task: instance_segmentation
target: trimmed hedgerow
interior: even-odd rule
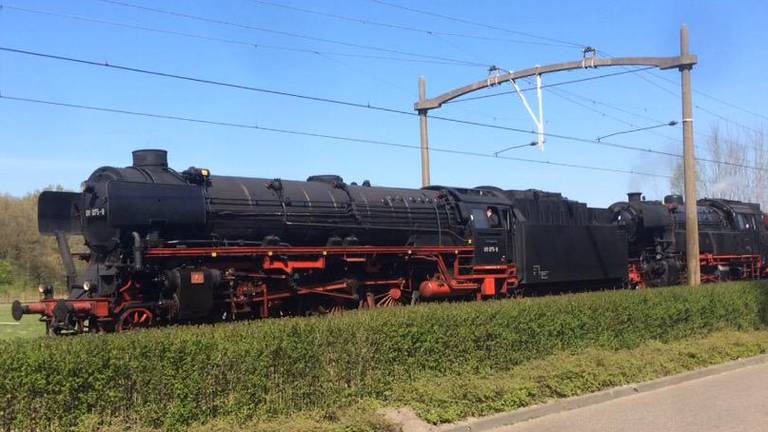
[[[76,428],[83,418],[125,418],[136,424],[172,431],[220,417],[246,420],[275,417],[308,410],[331,410],[361,399],[389,400],[394,390],[404,383],[427,378],[504,370],[555,352],[581,350],[587,348],[628,349],[652,340],[667,342],[724,329],[756,329],[767,323],[768,287],[761,283],[731,283],[717,286],[595,293],[520,300],[416,306],[347,314],[328,318],[306,318],[153,330],[128,334],[29,339],[0,342],[0,425],[12,430],[59,430]]]

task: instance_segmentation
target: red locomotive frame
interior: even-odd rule
[[[427,299],[469,297],[479,300],[510,295],[519,285],[516,266],[512,264],[490,265],[474,265],[474,246],[427,247],[369,246],[286,247],[167,247],[147,249],[144,256],[147,265],[180,258],[197,262],[200,269],[215,268],[222,270],[226,281],[235,285],[227,305],[232,318],[244,313],[263,318],[274,316],[273,307],[290,298],[311,295],[327,296],[360,308],[385,307],[403,303],[405,297]],[[103,324],[118,331],[151,326],[157,319],[153,304],[141,298],[139,283],[128,281],[118,292],[117,298],[94,298],[79,300],[45,299],[38,303],[21,306],[24,313],[39,313],[48,324],[55,315],[55,309],[65,307],[78,324],[78,329],[82,331],[107,328]],[[288,279],[297,271],[325,271],[329,265],[340,262],[365,268],[375,265],[376,260],[386,258],[407,264],[431,265],[435,270],[432,277],[417,284],[404,274],[385,277],[377,275],[375,271],[354,283],[365,291],[364,297],[350,291],[349,280],[340,280],[288,288],[269,283],[270,279]],[[192,284],[204,282],[204,272],[192,271],[190,275]],[[103,325],[94,327],[91,319]],[[335,310],[320,310],[331,314]]]

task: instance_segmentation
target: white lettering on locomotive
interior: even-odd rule
[[[94,217],[105,216],[106,212],[105,208],[92,208],[90,209],[86,209],[85,212],[85,216],[88,217]]]

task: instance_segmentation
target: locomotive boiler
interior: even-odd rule
[[[218,176],[206,169],[192,167],[179,173],[169,167],[164,150],[135,150],[131,167],[100,167],[83,183],[81,192],[43,192],[39,199],[39,230],[43,234],[56,236],[67,273],[67,298],[56,298],[51,286],[41,286],[42,301],[29,304],[13,303],[13,315],[17,320],[26,314],[39,314],[52,333],[114,331],[168,324],[331,313],[350,308],[371,308],[439,299],[479,299],[505,297],[527,290],[561,289],[578,281],[587,287],[620,287],[625,281],[628,262],[625,231],[611,221],[611,213],[545,191],[506,191],[495,187],[461,188],[434,186],[422,189],[373,187],[369,182],[347,184],[341,177],[332,175],[311,176],[305,181]],[[67,236],[83,235],[87,252],[71,254]],[[86,261],[85,271],[77,272],[74,259]]]

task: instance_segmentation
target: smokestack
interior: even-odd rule
[[[140,149],[132,152],[133,158],[133,167],[142,168],[168,168],[167,157],[167,151],[158,149]]]
[[[641,200],[642,193],[640,192],[632,192],[627,194],[629,203],[630,202],[640,202]]]

